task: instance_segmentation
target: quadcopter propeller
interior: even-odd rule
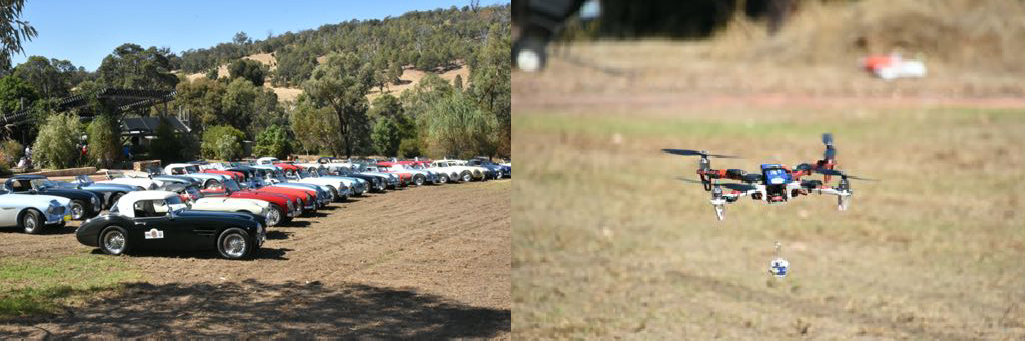
[[[826,149],[824,153],[824,158],[828,160],[835,160],[836,150],[833,145],[833,137],[831,133],[824,133],[822,136],[822,142],[826,145]]]
[[[722,183],[717,185],[733,190],[745,192],[751,190],[756,188],[751,185],[735,183]],[[703,182],[695,180],[679,177],[676,178],[682,181],[700,184],[703,184]]]
[[[666,153],[671,154],[686,156],[697,156],[719,158],[741,158],[738,156],[711,154],[702,151],[682,149],[662,149],[662,151]]]
[[[815,169],[815,172],[826,175],[839,176],[842,178],[847,179],[847,178],[860,180],[867,181],[881,181],[876,179],[863,178],[846,174],[842,172],[837,170],[827,169]]]

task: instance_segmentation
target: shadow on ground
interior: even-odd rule
[[[239,283],[212,284],[208,283],[154,285],[146,283],[126,284],[120,292],[108,298],[89,303],[53,317],[0,321],[0,338],[94,337],[137,337],[186,336],[204,338],[243,338],[247,337],[302,338],[320,337],[345,338],[404,338],[421,339],[493,337],[510,331],[511,317],[509,310],[474,307],[451,301],[442,297],[405,290],[378,287],[362,284],[344,284],[327,288],[318,282],[271,284],[249,280]]]

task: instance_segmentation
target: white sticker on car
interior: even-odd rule
[[[160,230],[154,228],[144,233],[145,239],[160,239],[164,238],[164,232]]]

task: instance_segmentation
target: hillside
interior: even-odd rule
[[[385,92],[397,96],[404,90],[415,87],[428,72],[415,69],[412,65],[405,65],[400,79],[402,80],[396,84],[391,84],[387,86]],[[269,76],[263,86],[272,89],[278,97],[279,101],[293,101],[302,93],[302,89],[295,87],[279,87],[273,86]],[[437,74],[442,78],[452,83],[457,75],[461,77],[465,83],[469,81],[469,67],[464,64],[461,60],[454,63],[459,67]],[[272,71],[277,68],[277,60],[272,53],[259,53],[242,57],[242,58],[257,61],[267,66]],[[229,73],[227,69],[227,64],[222,64],[217,69],[219,78],[225,78],[229,77]],[[381,94],[377,88],[373,88],[367,96],[368,100],[372,100]],[[205,77],[205,73],[193,73],[185,77],[190,81],[200,78]],[[322,55],[316,59],[318,63],[325,61]]]

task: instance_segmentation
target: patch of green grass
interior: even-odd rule
[[[88,255],[75,255],[70,257],[34,259],[12,257],[0,259],[0,319],[51,313],[55,312],[63,305],[85,298],[116,289],[122,282],[138,278],[138,274],[121,260],[115,257],[107,257]]]

